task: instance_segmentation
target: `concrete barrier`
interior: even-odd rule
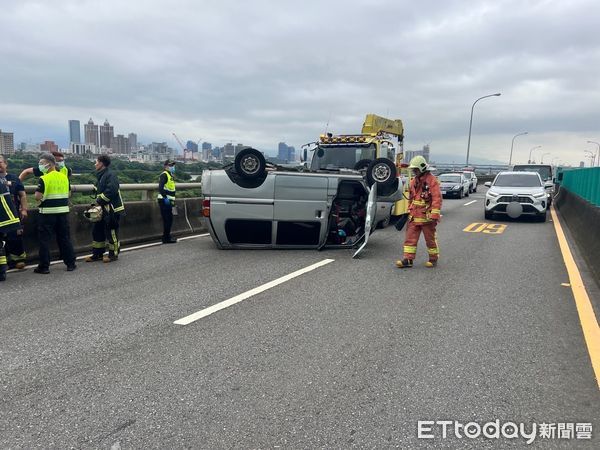
[[[555,200],[555,205],[559,210],[577,245],[579,250],[592,272],[598,284],[600,285],[600,237],[599,233],[600,227],[600,207],[596,206],[577,195],[561,187]]]
[[[162,221],[157,201],[143,201],[129,202],[125,204],[125,215],[121,217],[119,237],[123,245],[160,240],[162,236]],[[201,215],[202,198],[186,198],[176,200],[179,214],[174,217],[172,232],[173,236],[177,237],[206,231]],[[78,205],[71,207],[70,218],[71,237],[76,253],[86,253],[91,251],[91,237],[92,224],[82,215],[89,205]],[[38,257],[37,221],[38,213],[37,208],[30,208],[28,218],[24,222],[24,242],[29,262],[36,262]],[[54,243],[51,250],[53,258],[58,257],[58,251]]]

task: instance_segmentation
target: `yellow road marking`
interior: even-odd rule
[[[508,226],[504,224],[479,223],[472,223],[463,229],[464,232],[473,233],[477,233],[482,232],[488,234],[502,234]]]
[[[551,209],[551,213],[560,248],[567,270],[581,325],[598,386],[600,389],[600,328],[591,303],[579,271],[571,252],[563,231],[558,215],[553,205]]]

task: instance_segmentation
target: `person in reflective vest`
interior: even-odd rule
[[[39,178],[39,183],[35,193],[35,199],[40,202],[38,218],[39,258],[38,266],[33,272],[41,274],[48,274],[50,263],[50,242],[53,234],[55,234],[61,257],[69,272],[76,269],[76,259],[70,235],[69,216],[69,206],[70,186],[68,177],[56,169],[56,162],[54,156],[50,154],[43,154],[40,158],[38,168],[43,175]]]
[[[7,234],[19,230],[21,226],[20,221],[18,216],[7,184],[0,183],[0,282],[5,281],[8,267],[5,245],[7,238]]]
[[[421,231],[424,235],[429,257],[425,267],[432,268],[436,266],[439,256],[436,228],[440,217],[442,202],[441,190],[437,178],[429,172],[427,162],[423,156],[415,156],[410,162],[409,169],[413,170],[414,178],[410,181],[409,208],[409,218],[403,250],[403,259],[396,261],[396,266],[400,268],[411,268],[416,255],[417,246]]]
[[[64,154],[60,152],[56,151],[52,151],[51,154],[55,158],[56,164],[56,170],[61,173],[70,178],[72,174],[72,170],[65,165],[64,158]],[[32,167],[24,169],[20,174],[19,179],[23,182],[28,176],[33,175],[36,177],[42,176],[43,174],[38,167]]]
[[[120,252],[119,229],[120,218],[124,213],[125,209],[121,194],[119,181],[117,176],[110,167],[111,163],[111,158],[107,155],[100,155],[97,159],[95,165],[97,179],[96,192],[96,203],[101,206],[103,211],[102,220],[94,223],[92,231],[92,255],[86,258],[86,262],[101,261],[109,263],[117,260]],[[108,255],[104,255],[107,248],[108,250]]]
[[[175,205],[176,188],[173,176],[175,172],[175,162],[171,160],[166,160],[164,164],[164,169],[159,178],[159,190],[157,199],[163,223],[163,231],[162,242],[166,244],[176,243],[178,239],[174,239],[171,235],[171,230],[173,219],[173,209]]]

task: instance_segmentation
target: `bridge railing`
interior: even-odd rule
[[[150,200],[154,192],[158,190],[158,183],[140,183],[136,184],[120,184],[120,191],[141,191],[142,195],[141,200]],[[71,191],[75,193],[92,193],[95,187],[91,184],[73,184],[71,187]],[[177,183],[176,186],[177,190],[196,189],[201,190],[202,183]],[[37,186],[33,185],[27,185],[25,187],[28,194],[34,193]]]
[[[595,167],[591,168],[581,168],[565,171],[564,171],[561,183],[562,187],[579,196],[594,205],[600,206],[600,167]]]

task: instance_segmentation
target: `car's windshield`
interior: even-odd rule
[[[472,173],[465,172],[464,174],[465,178],[470,179],[472,178]]]
[[[514,166],[513,170],[523,172],[523,171],[532,172],[538,172],[544,181],[551,180],[552,176],[551,166],[537,165],[518,165]]]
[[[440,182],[456,183],[460,183],[461,181],[461,177],[458,175],[441,175],[439,178]]]
[[[503,187],[537,187],[541,186],[541,185],[538,175],[528,174],[505,174],[503,175],[498,175],[495,182],[494,181],[494,186]]]
[[[322,145],[317,148],[311,162],[311,170],[328,169],[337,169],[342,168],[353,169],[357,162],[364,159],[373,160],[376,156],[376,150],[374,144],[362,146],[330,146]]]

